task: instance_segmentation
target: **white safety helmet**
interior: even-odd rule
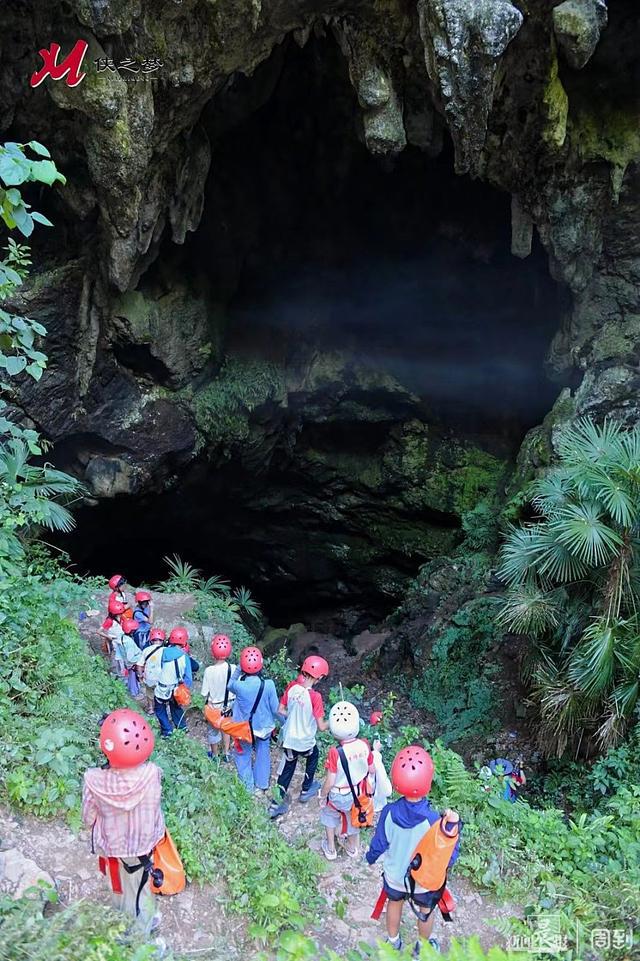
[[[356,707],[351,703],[347,701],[338,701],[331,709],[329,715],[329,727],[332,734],[336,739],[342,740],[358,736],[360,725],[360,716]]]

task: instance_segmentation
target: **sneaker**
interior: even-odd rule
[[[403,942],[401,937],[399,936],[395,939],[391,939],[388,935],[385,939],[385,943],[389,944],[394,949],[399,952],[403,950]]]
[[[441,951],[439,942],[437,938],[432,937],[427,940],[429,944],[433,950],[439,953]]]
[[[306,803],[319,793],[321,786],[321,782],[317,781],[313,781],[309,788],[300,792],[298,799],[300,803]]]
[[[272,819],[282,816],[288,812],[290,805],[289,799],[285,796],[280,802],[274,800],[271,804],[268,810],[269,817]]]
[[[231,755],[229,754],[223,754],[222,759],[224,763],[230,763],[231,761]]]

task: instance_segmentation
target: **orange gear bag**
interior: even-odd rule
[[[186,877],[182,862],[174,842],[167,829],[163,838],[156,846],[153,852],[153,871],[151,883],[151,892],[156,895],[171,896],[179,893],[184,890],[186,883]],[[160,871],[162,875],[162,880],[160,884],[155,883],[160,880]]]
[[[417,884],[427,891],[439,891],[445,884],[449,863],[459,836],[459,819],[456,814],[457,820],[447,822],[451,825],[448,829],[443,816],[432,825],[419,842],[412,856],[407,873],[407,878],[412,892]]]
[[[207,721],[215,728],[229,735],[236,741],[242,741],[252,744],[252,735],[251,726],[249,721],[234,721],[230,718],[223,716],[221,711],[207,704],[204,708],[204,715]]]

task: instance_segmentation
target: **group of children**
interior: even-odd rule
[[[442,901],[448,865],[456,860],[458,847],[458,816],[453,812],[436,813],[427,800],[433,777],[433,761],[423,747],[413,746],[400,750],[391,767],[391,784],[386,774],[377,740],[372,746],[359,736],[361,721],[356,705],[344,700],[333,705],[326,720],[323,699],[315,686],[329,675],[329,663],[316,652],[303,658],[297,677],[290,682],[279,699],[273,680],[263,676],[263,655],[255,645],[242,649],[237,664],[232,661],[232,642],[226,635],[216,634],[211,641],[213,664],[205,669],[201,686],[208,726],[208,756],[234,762],[238,776],[248,790],[265,796],[269,789],[271,774],[270,747],[275,738],[283,751],[268,813],[275,819],[287,813],[291,804],[289,789],[299,761],[305,765],[298,801],[303,804],[318,796],[324,834],[321,849],[327,861],[335,861],[340,846],[348,858],[358,858],[360,829],[378,824],[364,859],[370,864],[383,860],[383,885],[379,905],[387,901],[386,919],[388,942],[399,951],[402,946],[399,932],[403,903],[409,901],[418,919],[419,937],[413,955],[419,956],[422,938],[437,946],[431,934],[436,908]],[[113,652],[114,670],[121,675],[134,673],[142,686],[148,712],[154,710],[163,736],[170,736],[174,728],[185,728],[184,702],[176,695],[181,684],[191,690],[198,665],[190,656],[187,630],[175,627],[168,636],[152,625],[152,602],[148,592],[136,591],[134,608],[127,605],[124,577],[115,574],[110,582],[109,617],[102,627]],[[431,835],[430,828],[439,833],[426,860],[438,869],[428,874],[432,887],[424,887],[412,869],[420,840]],[[328,730],[336,742],[328,750],[323,781],[315,779],[319,761],[317,732]],[[386,803],[394,788],[400,799]]]

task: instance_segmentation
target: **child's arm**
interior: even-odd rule
[[[329,729],[329,725],[326,719],[324,717],[316,719],[319,732],[325,732]]]
[[[92,828],[97,818],[98,810],[93,796],[85,784],[83,787],[82,798],[82,818],[83,822],[87,827]]]
[[[389,842],[386,835],[386,821],[389,809],[389,804],[382,811],[373,839],[365,856],[368,863],[373,865],[385,852],[389,846]]]
[[[326,775],[319,793],[319,797],[322,801],[326,799],[330,791],[334,785],[336,780],[336,773],[328,771]]]

